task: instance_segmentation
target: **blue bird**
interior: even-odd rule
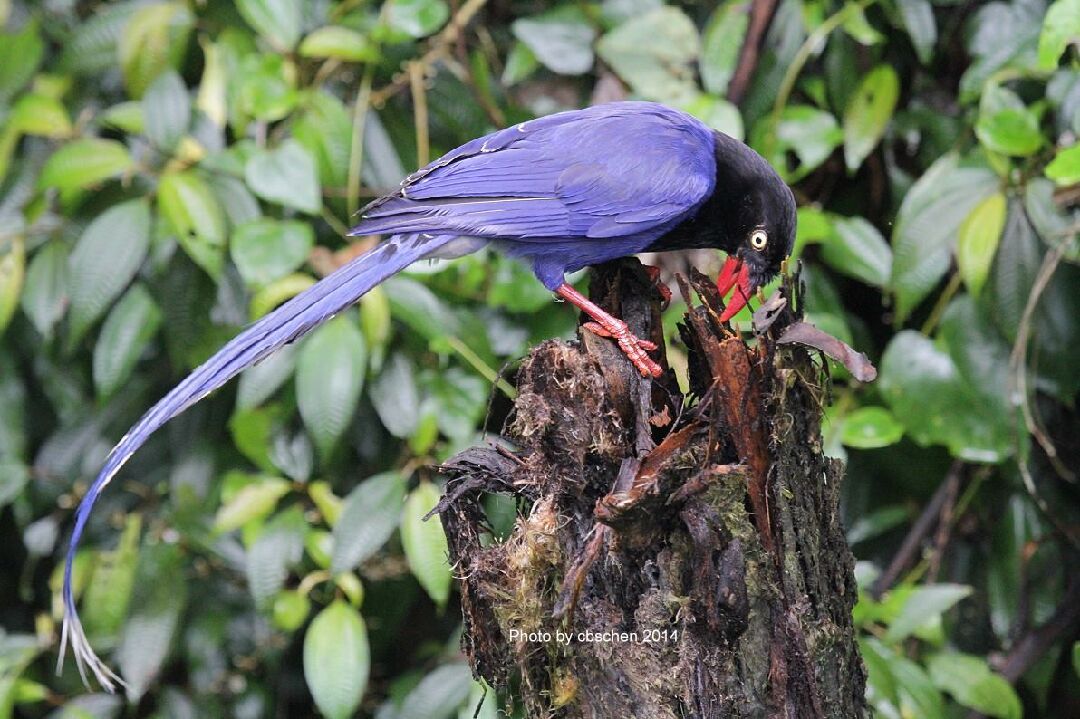
[[[252,324],[184,379],[141,418],[117,444],[78,507],[66,560],[63,589],[64,617],[58,670],[69,641],[84,683],[87,667],[107,691],[123,681],[99,659],[89,644],[78,615],[72,588],[73,560],[93,506],[110,481],[153,432],[248,367],[347,308],[378,284],[419,259],[459,257],[489,245],[529,263],[540,283],[590,316],[587,329],[613,339],[643,375],[658,376],[662,370],[647,354],[656,346],[631,334],[625,323],[600,309],[563,280],[566,273],[638,252],[696,248],[718,248],[729,254],[717,283],[722,295],[737,289],[721,318],[728,321],[760,286],[774,276],[793,247],[796,217],[794,195],[767,162],[745,144],[712,129],[686,114],[652,102],[618,102],[526,121],[469,142],[407,177],[396,193],[377,199],[364,209],[352,235],[383,234],[391,237]]]

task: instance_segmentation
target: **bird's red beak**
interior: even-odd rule
[[[744,307],[754,291],[749,275],[749,266],[744,263],[734,254],[730,254],[727,259],[717,279],[717,288],[722,298],[735,286],[735,291],[721,316],[721,321],[728,321]]]

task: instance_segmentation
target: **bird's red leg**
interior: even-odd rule
[[[656,345],[649,341],[638,338],[631,333],[626,323],[606,312],[568,284],[564,283],[555,290],[555,294],[579,308],[594,321],[583,324],[584,328],[600,336],[615,339],[621,349],[640,372],[645,376],[659,377],[662,373],[661,367],[647,355],[647,351],[656,350]]]
[[[668,286],[661,282],[661,268],[657,266],[643,265],[643,267],[650,280],[655,286],[662,298],[663,302],[663,307],[665,310],[670,303],[672,298],[672,294]]]

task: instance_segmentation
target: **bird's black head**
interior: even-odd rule
[[[795,240],[796,208],[793,193],[771,166],[749,146],[722,133],[715,132],[716,181],[713,193],[703,204],[693,218],[683,222],[648,249],[655,250],[715,247],[726,252],[729,257],[716,284],[724,296],[733,288],[737,288],[724,313],[724,319],[730,319],[760,287],[767,283],[778,273],[785,258],[791,253]]]
[[[718,289],[724,295],[734,287],[736,291],[724,313],[723,320],[732,317],[760,287],[767,283],[780,271],[782,263],[791,252],[794,244],[796,225],[796,207],[793,193],[771,166],[750,147],[721,133],[716,133],[717,180],[715,194],[725,197],[725,211],[717,224],[721,235],[719,246],[728,253],[728,259],[718,279]]]

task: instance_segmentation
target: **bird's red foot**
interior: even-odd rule
[[[606,326],[596,322],[587,322],[582,325],[585,329],[599,336],[615,339],[621,349],[628,358],[644,376],[659,377],[662,373],[662,368],[645,353],[652,351],[658,347],[655,343],[637,337],[630,332],[625,323],[620,320],[614,320],[618,324],[614,326]]]
[[[571,286],[565,283],[556,289],[556,294],[575,305],[588,315],[593,321],[584,323],[583,327],[597,335],[614,339],[632,364],[646,377],[659,377],[664,370],[646,354],[658,347],[651,341],[641,339],[632,334],[625,322],[614,317],[582,295]]]
[[[650,280],[654,285],[662,297],[663,307],[665,309],[669,306],[672,299],[672,294],[668,286],[661,281],[661,268],[657,266],[647,265],[643,265],[644,269]]]

